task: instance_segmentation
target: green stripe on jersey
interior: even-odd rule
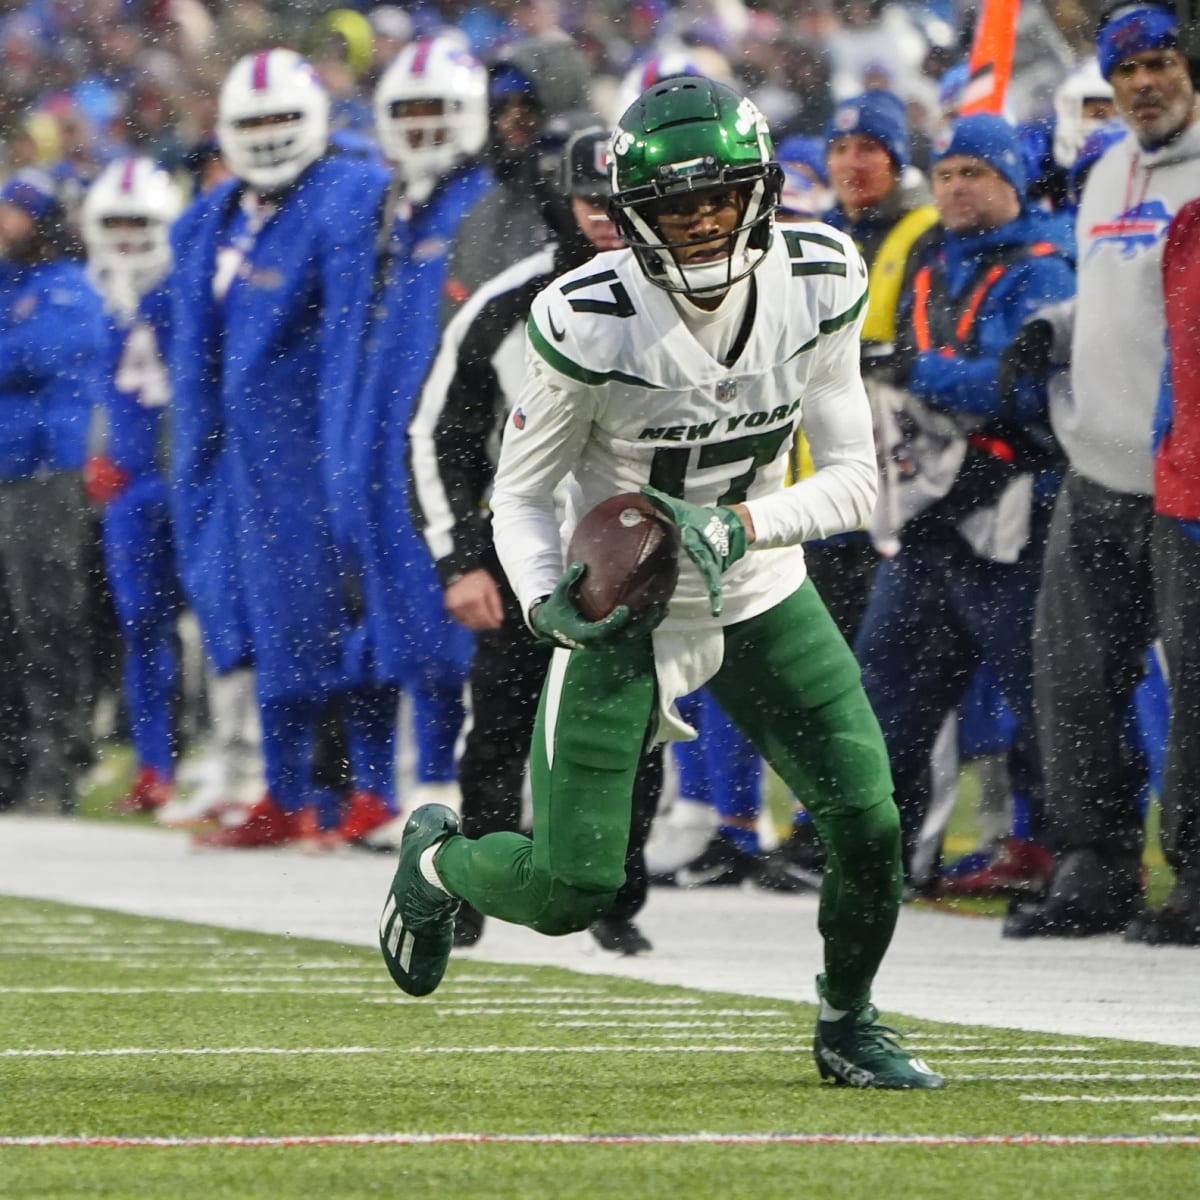
[[[854,305],[838,316],[820,322],[818,336],[799,347],[790,357],[788,361],[815,348],[821,336],[833,333],[855,320],[866,304],[868,299],[868,293],[864,291]]]
[[[785,239],[789,244],[789,249],[792,241],[799,242],[809,242],[823,246],[836,252],[845,257],[845,246],[839,241],[829,236],[814,232],[797,229],[788,229],[785,234]]]
[[[527,333],[532,346],[550,366],[562,374],[584,384],[597,386],[610,382],[619,382],[652,390],[659,390],[659,385],[619,371],[603,372],[592,371],[566,357],[541,333],[531,313],[527,323]]]
[[[847,265],[844,261],[839,263],[818,261],[811,262],[792,260],[791,265],[791,275],[796,276],[833,275],[844,277],[847,275]]]

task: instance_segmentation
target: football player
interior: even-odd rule
[[[380,164],[330,148],[329,98],[309,63],[289,49],[276,48],[240,58],[224,80],[219,98],[217,138],[234,177],[203,194],[177,223],[171,293],[172,477],[177,539],[184,575],[210,558],[214,506],[228,499],[234,519],[214,530],[245,597],[260,713],[268,790],[243,823],[202,835],[204,844],[233,848],[270,846],[304,838],[318,845],[359,838],[379,811],[373,800],[393,788],[393,765],[377,748],[391,743],[394,705],[383,691],[350,676],[349,652],[362,615],[361,594],[345,554],[353,503],[347,452],[352,396],[371,293],[376,242],[389,175]],[[354,803],[342,814],[338,798],[312,782],[317,724],[335,707],[346,718]]]
[[[869,991],[892,934],[901,899],[899,824],[883,739],[861,686],[857,664],[805,573],[802,541],[856,528],[870,515],[878,491],[871,414],[859,372],[859,334],[866,303],[866,269],[851,239],[821,224],[774,229],[782,178],[765,121],[755,105],[721,83],[686,75],[652,85],[622,116],[609,149],[614,218],[628,245],[561,276],[535,299],[528,326],[529,372],[502,446],[492,501],[497,552],[534,633],[556,646],[542,696],[532,753],[533,832],[466,839],[450,809],[428,805],[412,814],[381,923],[381,947],[393,980],[410,995],[430,992],[445,972],[458,903],[554,936],[584,928],[609,906],[622,882],[633,776],[645,741],[692,736],[673,711],[673,700],[704,683],[791,789],[813,795],[812,816],[828,852],[819,919],[826,944],[814,1054],[821,1075],[852,1086],[898,1089],[941,1087],[944,1079],[898,1045],[876,1018]],[[569,475],[583,513],[610,495],[640,488],[679,526],[686,559],[665,617],[653,630],[622,606],[599,622],[585,621],[572,600],[583,567],[563,562],[553,488]],[[815,472],[790,488],[783,487],[790,446],[801,425],[812,448]]]
[[[455,746],[463,721],[463,687],[471,652],[472,636],[448,617],[442,606],[442,591],[423,541],[408,519],[407,427],[422,382],[437,349],[439,305],[453,237],[466,214],[493,185],[492,174],[480,157],[488,132],[486,69],[447,36],[410,43],[380,79],[374,96],[377,136],[395,171],[377,267],[378,286],[350,439],[357,525],[354,536],[361,561],[372,674],[384,685],[405,690],[412,700],[416,790],[454,788]],[[390,839],[389,822],[366,834],[374,846]]]
[[[132,789],[120,805],[125,812],[161,809],[173,796],[175,740],[171,716],[179,669],[175,645],[175,623],[183,606],[169,522],[167,484],[160,465],[162,421],[170,392],[161,348],[168,329],[165,279],[171,265],[170,228],[182,208],[182,198],[170,175],[148,158],[129,158],[109,164],[88,191],[83,205],[81,227],[88,255],[89,276],[104,300],[109,323],[111,356],[104,404],[106,443],[84,466],[89,499],[102,506],[105,561],[124,642],[123,676],[137,770]]]
[[[550,648],[533,639],[494,550],[488,505],[498,451],[497,433],[516,401],[524,378],[524,331],[533,298],[558,275],[622,244],[607,211],[609,181],[604,163],[610,131],[597,126],[577,132],[566,145],[558,189],[545,207],[546,221],[556,236],[551,244],[485,283],[447,325],[410,426],[413,516],[435,560],[447,611],[476,637],[470,676],[472,720],[460,761],[461,825],[471,837],[520,828],[525,767]],[[662,753],[646,755],[633,790],[633,828],[625,860],[625,882],[608,913],[588,928],[601,947],[635,955],[652,948],[633,919],[644,905],[647,880],[642,848],[661,791]],[[483,933],[484,916],[467,904],[456,913],[455,945],[473,945]]]

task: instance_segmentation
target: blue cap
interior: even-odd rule
[[[494,106],[514,95],[522,97],[535,104],[539,102],[536,88],[528,73],[516,64],[508,60],[500,60],[489,69],[489,100]]]
[[[1015,190],[1020,200],[1024,203],[1028,181],[1020,140],[1014,127],[1001,117],[990,114],[975,114],[957,119],[935,145],[930,165],[952,156],[970,156],[984,161],[1001,175]]]
[[[881,90],[872,90],[841,102],[836,106],[825,132],[826,153],[834,141],[840,137],[855,134],[867,136],[882,144],[898,170],[905,168],[911,160],[907,114],[903,101],[893,93]]]
[[[8,204],[23,210],[36,221],[42,221],[58,203],[58,190],[52,177],[44,171],[34,168],[28,168],[20,171],[10,178],[0,190],[0,204]]]
[[[1179,24],[1175,12],[1164,5],[1155,3],[1133,4],[1115,10],[1101,24],[1096,34],[1097,56],[1102,75],[1107,80],[1120,62],[1136,54],[1155,49],[1174,49],[1178,47]]]
[[[789,164],[801,164],[809,168],[823,184],[828,184],[826,156],[824,144],[821,139],[810,135],[795,134],[775,144],[775,157],[786,170]]]

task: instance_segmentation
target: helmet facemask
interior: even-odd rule
[[[717,296],[758,269],[771,242],[774,215],[782,192],[783,172],[775,160],[765,120],[755,105],[720,82],[683,75],[654,84],[624,114],[611,142],[609,160],[613,191],[611,210],[614,222],[632,250],[648,280],[664,290],[694,296]],[[664,208],[685,200],[695,202],[729,193],[736,194],[740,210],[731,227],[719,234],[729,248],[720,259],[687,267],[679,253],[683,248],[717,242],[710,234],[702,240],[695,233],[665,236],[659,220]]]
[[[719,294],[756,271],[769,245],[773,213],[777,207],[782,182],[770,172],[740,184],[729,178],[730,171],[718,186],[689,185],[660,191],[642,200],[625,195],[612,203],[613,218],[649,280],[665,290],[696,296]],[[683,196],[703,202],[706,197],[718,197],[727,192],[735,194],[741,210],[732,229],[716,238],[698,239],[667,239],[660,230],[660,208]],[[728,249],[722,259],[689,266],[681,263],[676,252],[684,247],[716,245],[724,240]]]

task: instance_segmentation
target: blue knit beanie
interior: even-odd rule
[[[975,114],[956,120],[935,146],[931,161],[931,166],[948,157],[961,155],[982,159],[1008,181],[1024,204],[1028,182],[1021,145],[1014,127],[1003,118],[990,114]]]
[[[893,161],[898,171],[902,171],[911,161],[907,114],[903,101],[893,93],[881,90],[873,90],[843,101],[836,106],[825,132],[826,154],[837,138],[857,133],[870,137],[882,144]]]
[[[1179,24],[1177,15],[1165,5],[1154,3],[1132,3],[1114,11],[1102,21],[1096,36],[1098,62],[1104,78],[1108,80],[1119,62],[1141,52],[1157,49],[1173,49],[1178,47]]]

